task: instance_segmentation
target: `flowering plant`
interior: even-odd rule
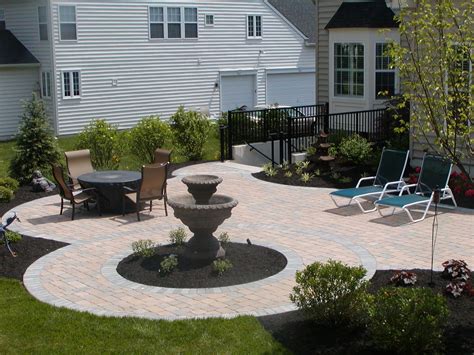
[[[470,276],[470,270],[467,266],[466,261],[460,260],[451,259],[446,261],[442,264],[444,268],[444,274],[452,280],[446,287],[446,292],[450,294],[456,298],[460,296],[464,292],[472,296],[474,294],[471,283],[469,282]]]
[[[474,183],[472,183],[467,175],[463,173],[457,173],[455,170],[450,176],[449,185],[456,196],[463,196],[467,197],[474,198]]]
[[[406,286],[413,285],[417,282],[417,277],[415,273],[411,272],[403,271],[399,271],[401,272],[397,272],[391,277],[390,282],[393,283],[398,286]]]

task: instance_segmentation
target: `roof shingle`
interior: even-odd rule
[[[325,29],[340,28],[399,28],[397,21],[394,18],[395,14],[391,9],[387,7],[384,0],[378,1],[354,2],[343,2],[337,11],[326,26]]]
[[[7,65],[30,64],[38,64],[40,63],[36,57],[8,30],[0,30],[0,65]]]

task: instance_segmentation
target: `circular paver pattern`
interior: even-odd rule
[[[288,297],[294,284],[294,273],[311,262],[336,259],[351,265],[363,265],[368,271],[369,278],[376,269],[430,268],[431,219],[415,224],[407,224],[408,220],[403,214],[382,218],[377,213],[363,214],[355,207],[336,209],[327,193],[332,190],[277,185],[257,180],[251,176],[252,168],[231,163],[214,162],[186,167],[175,172],[178,176],[168,180],[168,193],[170,197],[187,192],[180,180],[183,176],[195,174],[211,174],[224,177],[217,193],[226,194],[239,199],[239,205],[233,210],[233,214],[216,232],[228,231],[233,242],[245,242],[248,237],[253,243],[271,247],[283,253],[288,258],[288,265],[283,271],[269,278],[248,284],[227,287],[203,289],[175,289],[146,286],[126,280],[116,272],[117,263],[131,252],[131,243],[139,239],[150,239],[159,243],[167,243],[169,231],[182,225],[169,208],[169,216],[165,217],[162,203],[155,203],[153,212],[143,211],[141,223],[137,221],[135,213],[124,216],[96,216],[94,212],[78,211],[76,221],[71,221],[68,209],[63,216],[59,215],[59,196],[52,196],[30,202],[15,208],[23,222],[12,225],[13,229],[26,235],[63,241],[71,244],[43,257],[30,266],[24,277],[25,286],[34,297],[47,303],[102,315],[134,316],[158,319],[173,319],[220,316],[229,317],[246,314],[263,315],[278,313],[295,309]],[[442,261],[451,258],[465,259],[468,264],[474,263],[474,244],[472,238],[474,214],[462,211],[449,211],[439,216],[439,233],[435,261],[438,270]]]

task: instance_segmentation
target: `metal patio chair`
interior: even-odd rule
[[[70,151],[65,152],[66,161],[69,179],[74,188],[80,188],[80,185],[77,179],[77,177],[83,174],[93,172],[94,170],[91,161],[91,155],[89,149],[82,150]]]
[[[357,204],[363,213],[375,211],[376,207],[369,209],[364,209],[358,199],[373,197],[377,200],[381,198],[388,193],[400,191],[401,187],[405,185],[403,178],[404,171],[409,157],[409,151],[402,151],[387,149],[384,148],[380,160],[376,175],[371,177],[360,178],[355,188],[342,189],[331,192],[330,196],[337,207],[349,206],[354,200]],[[335,197],[349,199],[349,203],[341,205],[337,202]],[[369,186],[360,186],[363,181],[369,181],[373,179],[373,184]]]
[[[387,206],[393,208],[391,215],[394,215],[396,208],[406,212],[412,223],[424,220],[433,201],[436,190],[440,192],[440,200],[451,199],[456,209],[457,205],[452,192],[448,185],[449,180],[452,168],[452,163],[443,157],[431,154],[425,154],[424,157],[418,181],[416,184],[405,185],[401,190],[398,196],[383,198],[375,202],[375,204],[381,216],[384,216],[378,207],[381,206]],[[426,205],[421,218],[414,219],[408,208],[417,205]],[[410,193],[410,187],[415,187],[414,194]],[[404,195],[404,191],[409,193]]]
[[[154,153],[154,159],[153,164],[161,164],[170,163],[171,159],[171,155],[172,151],[159,148],[157,148]]]

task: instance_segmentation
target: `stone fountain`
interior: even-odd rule
[[[199,261],[211,261],[225,256],[225,251],[221,246],[218,240],[213,234],[224,221],[231,216],[231,210],[238,204],[237,200],[229,196],[214,193],[217,191],[217,185],[222,182],[222,178],[212,175],[193,175],[182,178],[182,182],[188,186],[188,192],[192,195],[181,195],[168,200],[168,204],[173,208],[175,217],[181,220],[190,230],[195,235],[186,243],[185,257]]]

